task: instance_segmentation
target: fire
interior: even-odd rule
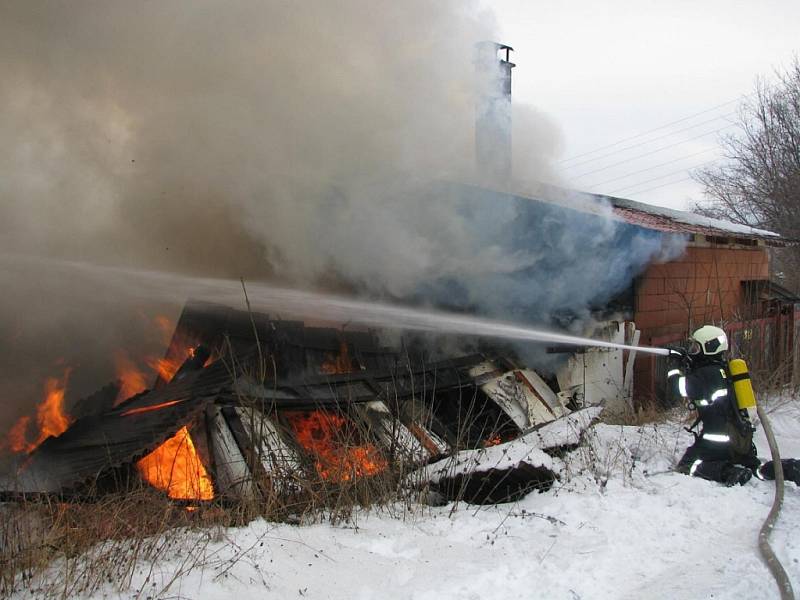
[[[344,341],[340,341],[340,351],[338,356],[328,355],[327,359],[323,362],[320,368],[321,373],[326,374],[340,374],[351,373],[357,370],[355,362],[350,358],[348,344]]]
[[[498,445],[504,442],[499,434],[494,434],[482,442],[483,447],[490,447]]]
[[[64,410],[64,396],[71,369],[66,367],[61,377],[50,377],[46,379],[44,386],[44,399],[38,406],[36,412],[36,422],[39,430],[35,442],[28,442],[27,433],[32,419],[28,416],[23,416],[12,427],[8,435],[8,446],[11,451],[16,453],[32,451],[48,437],[57,436],[64,432],[71,423],[71,419]]]
[[[145,360],[149,368],[153,370],[157,374],[159,378],[165,382],[169,382],[174,376],[186,358],[189,358],[192,354],[192,348],[187,348],[182,358],[180,356],[159,358],[148,357]]]
[[[170,498],[190,500],[209,500],[214,498],[213,484],[197,453],[187,427],[183,427],[175,435],[137,463],[137,469],[142,477],[152,486],[166,492]]]
[[[351,424],[345,417],[332,412],[321,410],[312,411],[288,411],[283,413],[293,430],[300,445],[315,456],[315,469],[322,479],[343,482],[358,477],[372,475],[384,470],[388,465],[375,446],[369,443],[351,445],[358,437]]]
[[[156,405],[147,406],[130,409],[122,412],[120,416],[127,416],[160,410],[164,408],[178,404],[184,401],[182,400],[176,400],[164,402]]]
[[[147,389],[146,376],[137,366],[124,351],[118,351],[115,356],[116,375],[120,383],[120,389],[117,398],[117,403],[129,398]]]
[[[69,417],[64,411],[64,396],[71,369],[67,368],[64,372],[62,378],[48,378],[45,383],[45,400],[37,409],[37,421],[40,431],[36,446],[48,437],[60,435],[67,429],[71,421]]]
[[[164,345],[169,345],[175,327],[175,323],[167,317],[162,315],[158,315],[153,319],[161,334]]]
[[[157,374],[158,380],[156,383],[156,387],[171,380],[186,360],[194,356],[195,348],[200,342],[193,337],[184,335],[185,336],[177,336],[169,346],[166,355],[161,358],[149,357],[145,359],[145,362],[150,369]]]
[[[8,447],[12,452],[17,453],[28,452],[34,448],[35,446],[29,443],[26,438],[26,433],[30,423],[31,419],[29,416],[22,416],[11,428],[8,435]]]
[[[116,377],[122,384],[115,403],[119,404],[130,397],[143,391],[150,387],[156,388],[172,379],[187,358],[194,357],[194,351],[197,341],[189,336],[179,336],[170,344],[171,334],[174,324],[170,319],[164,316],[156,316],[153,321],[168,345],[167,355],[162,358],[148,356],[138,363],[130,358],[126,352],[121,350],[116,353],[115,358]],[[154,373],[155,379],[152,386],[148,386],[148,381],[152,381]],[[139,368],[142,362],[147,368]]]

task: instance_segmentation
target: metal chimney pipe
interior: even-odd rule
[[[516,65],[510,61],[510,52],[514,50],[510,46],[490,41],[477,43],[475,60],[477,88],[475,135],[476,165],[479,176],[497,182],[507,182],[511,177],[512,172],[511,103],[511,88],[512,70]]]

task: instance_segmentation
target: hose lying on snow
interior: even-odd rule
[[[761,405],[757,403],[757,413],[761,421],[766,435],[773,460],[776,491],[771,509],[759,532],[759,549],[763,558],[777,583],[780,590],[781,600],[794,600],[795,598],[791,583],[784,569],[769,544],[768,538],[778,516],[783,502],[784,492],[784,477],[779,450],[771,426]]]

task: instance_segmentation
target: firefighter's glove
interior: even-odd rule
[[[677,367],[687,370],[691,368],[691,358],[686,349],[678,347],[668,347],[669,353],[667,357],[669,362]]]

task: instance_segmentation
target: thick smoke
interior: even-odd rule
[[[81,257],[235,276],[281,271],[286,277],[315,279],[327,265],[330,249],[316,243],[315,233],[354,185],[373,184],[371,204],[381,204],[381,184],[387,177],[424,178],[457,172],[472,163],[472,47],[475,41],[492,36],[491,20],[468,2],[347,2],[275,3],[202,1],[189,3],[4,3],[0,17],[0,50],[3,55],[0,124],[3,140],[0,222],[5,243],[15,247]]]
[[[484,209],[442,182],[472,180],[474,125],[474,43],[496,37],[492,17],[473,2],[375,1],[281,3],[275,2],[45,2],[14,0],[0,4],[0,250],[7,258],[1,262],[0,394],[9,408],[0,415],[0,430],[38,401],[44,376],[53,375],[62,359],[74,365],[70,395],[81,396],[112,376],[115,349],[154,353],[164,341],[150,318],[161,311],[175,317],[180,308],[174,301],[130,295],[130,289],[39,269],[36,261],[15,262],[10,255],[34,255],[208,276],[274,280],[290,285],[344,289],[371,296],[438,303],[457,290],[457,305],[495,315],[530,305],[532,287],[552,285],[553,280],[522,284],[522,275],[530,279],[548,251],[565,252],[564,264],[581,264],[580,273],[594,270],[586,235],[550,233],[546,247],[519,222],[519,206],[488,194]],[[515,173],[522,180],[551,180],[546,162],[559,138],[554,127],[533,109],[522,107],[514,113]],[[525,318],[546,320],[557,299],[569,299],[576,311],[607,288],[571,297],[565,271],[560,292]],[[657,243],[633,243],[640,255],[615,268],[626,277],[656,251]],[[615,231],[601,224],[589,232],[606,245],[614,241]]]

